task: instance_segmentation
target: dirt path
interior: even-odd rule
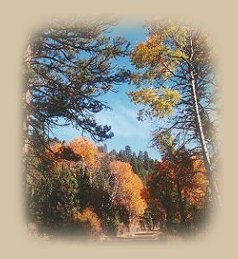
[[[118,235],[118,236],[113,238],[109,238],[108,241],[117,241],[122,242],[135,241],[165,241],[165,234],[158,230],[153,230],[151,231],[142,231],[134,233],[130,235],[127,233],[122,235]]]

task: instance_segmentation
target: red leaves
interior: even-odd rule
[[[167,181],[167,186],[170,186],[171,190],[176,190],[177,181],[179,181],[181,188],[181,192],[184,197],[189,201],[190,205],[194,205],[198,208],[202,207],[205,201],[208,185],[208,181],[203,161],[196,157],[192,157],[189,162],[187,159],[177,164],[176,161],[163,160],[157,164],[156,168],[158,171],[157,175],[165,175],[161,180],[162,182],[156,187],[162,189],[166,188],[165,186],[165,181]],[[153,176],[149,175],[147,179],[149,183],[153,181]],[[191,167],[188,166],[188,163],[191,163]]]
[[[169,171],[170,165],[170,163],[168,161],[164,160],[162,162],[158,162],[156,166],[156,169],[159,171],[157,172],[165,171]]]

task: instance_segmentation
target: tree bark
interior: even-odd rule
[[[28,123],[29,118],[27,110],[27,106],[29,105],[30,101],[30,92],[28,88],[25,94],[24,92],[23,100],[24,104],[23,117],[23,130],[24,138],[23,155],[26,157],[28,153],[29,149],[29,121]]]
[[[202,150],[202,154],[204,163],[207,173],[209,181],[212,199],[216,202],[219,207],[222,207],[222,203],[221,199],[216,182],[215,181],[211,167],[211,163],[209,154],[206,142],[202,124],[201,117],[199,109],[197,94],[196,89],[196,85],[194,73],[192,65],[194,52],[193,47],[192,34],[190,30],[190,54],[189,61],[190,65],[189,68],[190,78],[191,92],[193,103],[195,118],[196,127],[198,131],[199,137],[200,142]]]
[[[23,153],[24,159],[25,159],[29,151],[29,120],[28,107],[30,104],[30,92],[29,87],[30,81],[29,83],[29,78],[26,78],[26,86],[24,87],[23,96],[23,130],[24,138],[23,149]],[[25,63],[26,69],[28,65],[29,67],[29,62],[31,61],[32,55],[31,45],[29,44],[26,51],[25,59]]]

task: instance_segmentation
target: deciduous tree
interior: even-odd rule
[[[112,161],[109,166],[109,168],[112,173],[114,177],[114,185],[115,187],[113,191],[112,197],[114,202],[118,202],[121,206],[125,207],[129,213],[129,229],[132,222],[135,217],[143,215],[147,206],[144,197],[142,196],[144,188],[143,184],[139,176],[134,173],[130,164],[125,162],[117,161]]]
[[[168,124],[164,128],[180,137],[183,146],[187,144],[197,147],[201,152],[208,176],[213,197],[221,207],[221,200],[214,177],[209,151],[209,145],[211,137],[208,129],[213,125],[216,109],[216,104],[213,97],[215,93],[214,73],[213,68],[212,57],[207,38],[198,31],[187,25],[176,24],[171,22],[162,22],[155,20],[147,23],[148,37],[146,41],[137,45],[131,55],[131,60],[139,71],[131,78],[141,88],[129,93],[133,102],[137,104],[142,104],[147,106],[139,112],[139,118],[146,116],[163,118],[169,116]]]

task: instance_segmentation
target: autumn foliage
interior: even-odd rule
[[[73,216],[74,221],[80,223],[84,223],[88,224],[88,227],[91,234],[99,234],[102,232],[102,228],[101,225],[100,220],[95,212],[90,208],[85,208],[81,213],[79,212],[75,212]]]
[[[95,171],[99,169],[101,165],[100,166],[100,161],[103,155],[96,146],[92,142],[85,138],[81,137],[82,138],[77,138],[73,140],[68,144],[68,143],[53,142],[50,147],[51,148],[46,150],[46,156],[48,156],[48,158],[53,160],[58,163],[63,162],[67,163],[67,161],[79,161],[79,160],[87,167],[91,170]]]
[[[24,175],[27,204],[27,223],[32,232],[47,233],[50,237],[64,233],[78,233],[88,237],[127,235],[131,237],[134,231],[154,231],[171,235],[184,236],[191,233],[198,233],[202,225],[210,216],[210,210],[218,205],[222,209],[222,201],[219,189],[219,175],[215,173],[218,167],[218,148],[216,142],[219,131],[216,130],[218,115],[216,111],[216,83],[211,52],[206,37],[189,25],[151,19],[145,23],[146,35],[144,41],[133,43],[133,47],[129,49],[130,43],[122,37],[113,37],[106,32],[117,20],[108,22],[96,18],[96,23],[92,20],[72,27],[56,26],[47,28],[34,35],[28,44],[25,62],[25,84],[23,93],[24,163],[26,171]],[[152,135],[151,143],[161,156],[158,160],[150,157],[147,151],[134,152],[128,144],[123,150],[108,150],[106,143],[98,144],[114,136],[110,125],[102,125],[93,116],[103,110],[110,109],[100,96],[110,91],[117,92],[114,86],[125,82],[134,86],[127,92],[131,102],[140,107],[137,113],[137,119],[141,120],[152,119],[155,126]],[[56,126],[68,126],[69,124],[91,137],[78,137],[69,142],[51,138]],[[133,69],[127,70],[115,62],[124,57],[131,61]]]
[[[75,139],[69,143],[69,146],[76,155],[78,155],[89,169],[96,170],[100,168],[100,159],[102,155],[99,151],[98,149],[92,142],[85,138],[77,138]]]
[[[149,195],[147,199],[147,202],[152,205],[153,219],[155,223],[159,221],[159,222],[163,223],[167,230],[175,228],[176,229],[181,223],[181,227],[188,229],[195,224],[196,214],[201,213],[208,202],[209,202],[208,197],[209,197],[208,188],[209,184],[206,172],[202,160],[196,157],[189,158],[186,155],[181,162],[172,159],[168,160],[163,160],[157,164],[157,173],[148,175],[147,180]]]
[[[40,171],[32,171],[34,179],[29,175],[28,191],[29,195],[31,216],[41,226],[47,226],[51,231],[61,228],[69,228],[70,224],[82,234],[95,235],[125,231],[131,232],[133,226],[152,229],[157,228],[168,232],[179,231],[184,228],[188,230],[196,229],[199,222],[209,202],[209,184],[206,171],[202,160],[197,156],[191,156],[185,151],[173,151],[170,156],[165,156],[155,164],[155,168],[151,172],[143,171],[147,174],[142,180],[141,175],[132,170],[131,163],[117,160],[117,156],[108,154],[89,140],[85,138],[77,138],[68,143],[57,141],[52,142],[50,149],[45,151],[46,160],[42,160],[38,166]]]
[[[171,153],[167,153],[162,159],[156,163],[153,171],[147,173],[143,180],[139,174],[133,170],[130,163],[118,160],[116,155],[111,156],[86,138],[77,138],[68,143],[57,141],[52,142],[50,149],[45,151],[46,159],[39,164],[41,172],[33,172],[34,176],[29,184],[30,210],[34,219],[44,225],[56,229],[72,224],[84,234],[95,235],[105,233],[116,233],[126,227],[127,231],[131,231],[131,226],[135,225],[146,228],[159,228],[166,232],[196,229],[205,210],[209,203],[209,183],[203,162],[199,156],[190,156],[188,152],[171,149]],[[168,142],[167,149],[172,143]]]
[[[112,161],[109,166],[110,172],[114,175],[115,179],[115,185],[117,186],[115,194],[115,199],[120,205],[125,207],[133,216],[138,216],[143,215],[147,206],[145,200],[142,196],[144,188],[143,184],[139,176],[134,173],[130,164],[125,162],[117,161]]]
[[[72,220],[77,227],[82,229],[83,233],[99,234],[105,231],[110,231],[118,226],[122,225],[126,226],[138,217],[143,216],[146,210],[147,206],[145,199],[145,187],[141,179],[132,169],[130,163],[115,160],[115,157],[110,157],[92,142],[85,138],[77,138],[68,143],[57,141],[53,141],[49,149],[45,150],[45,157],[39,165],[42,171],[40,179],[29,185],[29,193],[34,217],[40,218],[41,223],[51,228],[54,221],[54,229],[60,228],[61,224],[68,225],[68,221]]]

